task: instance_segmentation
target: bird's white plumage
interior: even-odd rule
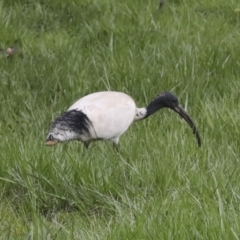
[[[103,139],[118,143],[119,136],[123,134],[126,131],[133,121],[143,118],[143,115],[147,113],[145,109],[138,109],[133,99],[128,95],[124,93],[118,92],[114,92],[106,91],[104,92],[99,92],[88,95],[80,99],[73,104],[68,110],[76,110],[81,111],[87,115],[91,122],[93,127],[91,127],[90,132],[90,136],[85,136],[85,139],[81,139],[84,141],[95,139]]]

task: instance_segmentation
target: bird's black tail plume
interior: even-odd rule
[[[81,111],[75,110],[71,110],[63,113],[52,122],[50,128],[51,129],[57,128],[63,130],[63,131],[68,130],[76,132],[80,134],[86,133],[90,135],[89,128],[92,124],[86,114]]]

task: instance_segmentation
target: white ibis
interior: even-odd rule
[[[51,124],[46,139],[46,145],[50,146],[62,142],[74,140],[82,141],[87,149],[90,142],[96,140],[109,140],[116,148],[119,141],[120,136],[126,131],[133,122],[145,119],[157,111],[163,108],[170,108],[181,116],[189,124],[197,138],[197,142],[199,147],[201,146],[201,138],[194,123],[190,117],[179,103],[177,97],[169,92],[164,92],[156,96],[148,106],[143,108],[137,108],[133,99],[128,95],[121,92],[106,91],[102,92],[98,92],[90,94],[76,101],[69,109],[54,120]]]

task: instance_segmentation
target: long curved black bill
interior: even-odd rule
[[[193,130],[193,134],[195,134],[197,141],[199,147],[201,147],[201,138],[197,129],[192,119],[191,118],[181,105],[179,104],[178,106],[173,108],[173,110],[179,114],[190,126]]]

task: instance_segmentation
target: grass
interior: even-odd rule
[[[24,57],[10,59],[0,56],[0,137],[0,160],[0,225],[1,239],[192,239],[240,239],[240,231],[239,138],[240,118],[239,109],[240,29],[239,3],[235,0],[167,1],[161,12],[157,11],[158,1],[88,1],[61,0],[45,1],[3,0],[0,4],[0,47],[6,48],[16,40]],[[203,141],[203,148],[198,148],[194,137],[186,123],[169,110],[163,110],[145,121],[134,124],[120,140],[120,152],[116,152],[108,142],[98,142],[91,145],[89,151],[85,151],[81,143],[73,142],[50,148],[44,146],[45,135],[50,122],[81,96],[100,90],[114,90],[126,92],[135,99],[139,107],[146,106],[155,95],[166,90],[173,91],[196,122]]]

